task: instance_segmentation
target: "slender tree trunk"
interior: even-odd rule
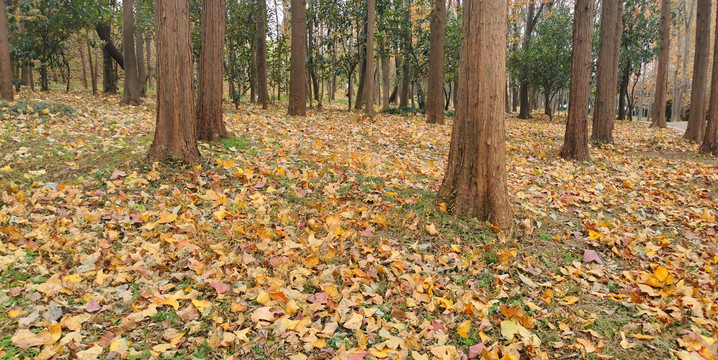
[[[288,115],[306,116],[306,66],[305,62],[306,56],[306,0],[291,0],[291,57],[290,80],[290,94]]]
[[[382,106],[382,111],[386,112],[389,108],[390,98],[390,69],[389,56],[385,52],[385,46],[384,44],[385,40],[382,40],[380,44],[380,50],[382,54],[381,58],[382,86],[382,93],[383,97]]]
[[[710,153],[714,155],[718,155],[718,56],[714,56],[713,60],[713,64],[709,110],[709,115],[702,144],[699,150],[704,153]],[[714,41],[714,54],[718,54],[718,25],[715,30]],[[716,21],[718,21],[718,12],[716,15]]]
[[[429,66],[429,74],[427,94],[427,122],[434,124],[444,124],[444,93],[443,89],[444,83],[444,53],[446,14],[445,0],[434,0],[430,23],[430,43]]]
[[[587,135],[587,117],[591,91],[590,78],[591,73],[592,25],[594,6],[594,0],[576,0],[574,12],[573,46],[570,87],[569,110],[563,146],[561,150],[561,157],[565,159],[584,161],[590,158]]]
[[[667,128],[666,117],[666,104],[668,81],[668,70],[670,50],[670,29],[671,15],[670,0],[661,0],[661,13],[660,26],[659,53],[656,80],[656,89],[651,127],[663,128]]]
[[[365,116],[372,118],[374,117],[375,94],[374,90],[375,86],[374,55],[374,43],[375,21],[376,13],[375,0],[368,0],[367,24],[366,49],[366,74],[365,95],[364,99],[365,105]]]
[[[147,97],[147,67],[145,62],[144,45],[144,35],[142,31],[136,31],[135,36],[135,42],[136,54],[138,73],[138,80],[140,97]]]
[[[529,96],[529,91],[528,72],[523,65],[519,75],[519,96],[520,108],[518,118],[523,119],[527,119],[531,117],[530,101]],[[526,51],[530,45],[530,38],[534,24],[533,24],[535,13],[535,4],[529,3],[527,11],[526,26],[524,30],[522,44],[522,48]]]
[[[202,45],[199,62],[200,69],[199,74],[199,84],[196,114],[197,120],[197,139],[201,141],[215,141],[229,137],[228,133],[224,124],[222,114],[223,68],[222,63],[224,51],[226,4],[225,0],[203,0],[201,18],[201,35]]]
[[[401,87],[399,97],[399,108],[402,109],[409,106],[410,78],[410,59],[412,34],[411,27],[411,0],[403,0],[406,8],[404,14],[404,23],[406,27],[405,32],[406,32],[403,45],[403,57],[402,70]]]
[[[154,139],[147,157],[152,161],[164,161],[174,158],[189,163],[197,162],[200,155],[197,147],[195,123],[195,108],[193,82],[192,57],[192,50],[190,38],[190,25],[188,4],[186,0],[155,0],[155,11],[157,54],[157,78],[158,82],[157,99],[157,119]]]
[[[11,101],[14,99],[14,95],[12,85],[12,70],[9,51],[9,36],[7,24],[7,13],[5,1],[0,1],[0,95],[4,100]]]
[[[87,61],[85,55],[85,47],[81,45],[80,44],[79,48],[81,60],[82,80],[84,89],[87,90],[88,88],[87,65]]]
[[[683,137],[688,140],[698,142],[703,139],[703,132],[705,127],[706,107],[706,86],[710,53],[710,43],[711,9],[712,5],[711,0],[698,0],[696,19],[696,29],[695,50],[693,70],[693,78],[691,88],[691,100],[687,128]]]
[[[153,78],[154,70],[152,66],[152,53],[151,49],[153,48],[151,45],[151,38],[146,36],[145,43],[146,68],[147,80],[147,87],[153,88]]]
[[[93,61],[94,49],[92,48],[89,40],[86,41],[89,63],[90,74],[92,89],[92,95],[97,94],[97,73],[96,68],[93,63]]]
[[[257,54],[258,96],[258,100],[264,110],[268,108],[269,96],[267,81],[267,48],[266,39],[267,13],[266,0],[257,0]]]
[[[632,66],[632,63],[630,59],[627,59],[626,65],[622,71],[619,87],[618,110],[617,120],[626,120],[626,101],[628,90],[628,85],[630,78],[630,74]]]
[[[360,57],[362,60],[360,67],[359,77],[358,82],[356,96],[354,109],[359,110],[364,105],[364,101],[365,95],[364,91],[366,83],[366,68],[367,64],[366,57],[366,47],[364,44],[360,53]]]
[[[465,0],[464,7],[463,33],[456,112],[452,133],[449,157],[445,177],[439,190],[439,196],[456,215],[471,216],[506,229],[513,224],[507,187],[503,98],[505,74],[507,27],[507,0]]]
[[[690,30],[693,18],[693,14],[695,6],[695,0],[692,0],[689,4],[688,14],[685,19],[683,30],[684,40],[681,46],[682,48],[682,54],[679,50],[678,58],[676,62],[676,70],[674,74],[673,104],[671,114],[671,121],[681,121],[681,115],[683,112],[683,105],[682,101],[684,88],[686,83],[686,77],[690,36],[691,32]],[[678,77],[679,69],[681,69],[682,74],[679,81]],[[688,4],[687,0],[684,4]]]
[[[602,6],[600,37],[600,46],[599,50],[595,113],[594,111],[592,139],[598,143],[612,143],[616,103],[616,91],[618,80],[619,60],[622,26],[623,0],[604,0]]]

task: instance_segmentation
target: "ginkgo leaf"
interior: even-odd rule
[[[464,339],[468,339],[469,335],[469,332],[471,328],[471,322],[470,320],[466,320],[459,325],[456,330],[459,335]]]

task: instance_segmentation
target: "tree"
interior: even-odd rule
[[[688,140],[699,142],[703,137],[705,126],[706,104],[706,87],[710,50],[711,5],[712,6],[711,0],[698,0],[696,19],[696,32],[693,77],[691,88],[691,100],[687,128],[683,137]]]
[[[661,8],[659,48],[659,53],[656,77],[656,89],[655,93],[651,127],[667,128],[666,117],[666,104],[668,81],[668,69],[670,50],[670,29],[671,15],[670,0],[661,0]]]
[[[373,118],[374,114],[375,92],[375,83],[374,70],[375,66],[374,57],[374,40],[376,11],[375,0],[368,0],[367,19],[366,52],[366,72],[367,76],[365,76],[365,96],[364,100],[365,104],[365,115],[370,118]]]
[[[563,146],[561,150],[561,158],[581,161],[590,159],[587,136],[587,117],[591,92],[591,64],[594,0],[576,0],[574,11],[573,46],[568,116]]]
[[[122,34],[124,44],[131,44],[128,46],[123,46],[125,68],[125,74],[122,104],[135,106],[140,105],[140,85],[138,75],[137,59],[135,51],[134,20],[134,10],[133,0],[123,0],[123,10],[122,21],[123,25]]]
[[[716,26],[714,41],[714,52],[710,99],[709,110],[709,115],[704,137],[703,142],[699,149],[700,152],[718,155],[718,56],[714,56],[718,53],[718,26]],[[718,22],[718,12],[716,18]]]
[[[196,141],[194,92],[193,85],[192,54],[190,35],[189,9],[187,0],[155,0],[155,11],[157,54],[157,113],[154,139],[148,154],[148,159],[155,161],[162,161],[175,158],[191,164],[199,159],[199,153]]]
[[[426,111],[428,123],[444,124],[444,54],[446,15],[445,0],[433,0],[434,7],[431,14],[430,31],[429,80],[428,78],[427,101],[427,107]]]
[[[4,0],[0,0],[0,95],[4,100],[11,101],[14,99],[12,84],[12,70],[10,60],[7,20],[7,15],[6,4]]]
[[[258,101],[262,106],[263,110],[268,108],[269,97],[267,80],[267,41],[266,37],[267,17],[267,9],[266,0],[257,0],[257,55],[257,78]]]
[[[404,0],[403,2],[404,6],[402,24],[402,30],[403,44],[402,42],[403,51],[402,55],[403,59],[401,66],[401,84],[399,94],[399,109],[407,108],[409,104],[410,68],[410,60],[412,49],[412,37],[411,14],[411,0]],[[400,0],[396,3],[402,3]]]
[[[291,0],[291,44],[290,77],[290,94],[288,110],[288,115],[306,116],[306,65],[305,61],[306,57],[306,0]]]
[[[618,82],[618,72],[622,25],[623,0],[604,0],[602,7],[600,38],[596,92],[596,102],[593,123],[592,140],[598,143],[612,143],[616,104],[616,90]]]
[[[522,68],[519,75],[519,100],[520,104],[519,119],[527,119],[531,117],[530,113],[531,111],[529,97],[529,82],[527,69]],[[527,14],[522,43],[522,50],[528,51],[530,45],[530,41],[533,31],[545,5],[541,3],[537,12],[533,1],[529,3],[527,10]]]
[[[507,0],[464,0],[463,35],[455,119],[452,131],[449,159],[445,177],[439,190],[439,197],[447,203],[456,215],[466,215],[490,222],[502,228],[511,227],[512,218],[507,189],[503,95],[505,85],[507,25]]]
[[[572,19],[568,7],[558,7],[551,12],[549,16],[536,26],[536,37],[531,40],[528,46],[512,51],[508,59],[513,77],[519,77],[521,72],[525,72],[529,87],[543,90],[544,98],[545,114],[552,118],[553,114],[551,105],[558,92],[567,88],[570,76],[571,60],[571,37]]]
[[[223,75],[222,77],[225,32],[226,4],[225,0],[203,0],[201,19],[201,42],[198,96],[196,113],[197,119],[197,139],[203,141],[214,141],[230,137],[223,122],[222,103]]]

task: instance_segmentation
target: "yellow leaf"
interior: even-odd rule
[[[565,306],[566,305],[570,305],[576,303],[579,299],[578,297],[572,296],[568,296],[563,298]]]
[[[158,224],[163,224],[170,223],[174,222],[177,218],[177,214],[164,212],[160,214],[160,220],[157,221]]]
[[[49,109],[45,108],[47,109],[43,109],[42,112],[42,114],[47,115],[49,114]]]
[[[171,349],[172,348],[174,348],[174,345],[170,344],[161,344],[154,346],[152,349],[152,351],[160,353],[163,353]]]
[[[206,308],[212,305],[211,301],[203,300],[191,299],[192,303],[197,309],[200,313],[203,313],[205,308]]]
[[[299,353],[300,354],[297,354],[289,356],[289,359],[292,360],[306,360],[307,358],[307,356],[303,354]]]
[[[352,330],[356,330],[360,328],[362,324],[363,318],[364,317],[360,314],[355,312],[349,318],[343,325],[346,328]]]
[[[530,331],[518,323],[516,319],[512,319],[510,320],[506,320],[501,322],[500,326],[501,328],[501,332],[502,336],[508,340],[513,340],[514,336],[518,334],[523,338],[527,338],[531,335]]]
[[[8,317],[12,319],[17,317],[23,314],[24,312],[20,310],[12,310],[8,311]]]
[[[591,230],[589,230],[589,239],[591,240],[595,240],[600,238],[604,236],[605,234]]]
[[[426,227],[425,228],[428,233],[433,236],[437,236],[439,234],[437,230],[435,225],[432,223],[433,224],[426,225]]]
[[[665,282],[668,277],[669,274],[667,269],[666,268],[662,266],[658,266],[654,272],[654,276],[661,282]]]
[[[457,327],[457,333],[463,338],[467,340],[469,336],[469,332],[471,328],[471,320],[467,320],[463,322]]]
[[[54,343],[58,341],[61,338],[62,334],[61,325],[59,324],[54,324],[49,327],[49,329],[51,337],[51,342],[49,343]]]
[[[77,359],[80,360],[96,360],[102,354],[103,350],[102,346],[94,346],[90,348],[83,351],[81,351],[77,352]]]
[[[12,168],[8,165],[5,166],[1,168],[0,167],[0,171],[5,172],[11,172],[12,170]]]
[[[178,311],[179,309],[179,304],[177,300],[174,296],[169,296],[169,297],[165,299],[162,303],[162,305],[167,305],[173,307],[175,311]]]

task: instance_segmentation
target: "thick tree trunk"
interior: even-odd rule
[[[445,201],[455,215],[470,216],[494,224],[502,228],[508,228],[513,224],[507,187],[504,120],[505,116],[502,99],[506,68],[507,0],[465,0],[464,7],[463,34],[455,121],[453,125],[449,157],[445,177],[439,190],[440,200]]]
[[[358,83],[357,89],[354,109],[359,110],[364,104],[364,90],[366,83],[366,64],[367,66],[366,59],[365,46],[361,46],[362,50],[361,49],[359,56],[363,59],[361,63],[360,68]]]
[[[670,29],[671,15],[670,0],[661,0],[660,36],[659,43],[659,53],[656,78],[656,91],[654,100],[654,104],[651,127],[663,128],[667,128],[666,117],[666,104],[668,81],[668,70],[670,50]]]
[[[117,78],[113,66],[113,59],[108,52],[107,48],[105,46],[103,49],[103,91],[106,93],[114,94],[118,91],[117,84]]]
[[[133,0],[123,0],[123,29],[122,31],[123,43],[127,45],[123,47],[125,65],[124,69],[125,73],[122,104],[136,106],[141,104],[140,97],[140,86],[138,76],[137,58],[135,52],[134,19],[133,4]]]
[[[290,94],[288,110],[288,115],[306,116],[306,66],[305,62],[306,56],[306,0],[291,0],[291,43]]]
[[[152,161],[163,161],[171,159],[179,159],[188,163],[196,162],[200,155],[197,147],[195,123],[195,108],[193,82],[192,57],[192,50],[190,38],[190,25],[188,4],[186,0],[155,0],[155,13],[157,52],[157,78],[158,82],[157,99],[157,118],[154,139],[148,154],[148,159]]]
[[[7,24],[7,13],[5,1],[0,1],[0,95],[5,100],[10,101],[14,100],[14,96],[12,84],[12,70],[9,51],[9,36]]]
[[[404,14],[404,23],[407,28],[405,30],[405,37],[403,43],[403,57],[402,70],[401,87],[399,95],[399,108],[402,109],[409,106],[410,78],[410,59],[412,34],[411,27],[411,0],[405,0],[404,3],[406,8]]]
[[[584,161],[590,158],[587,135],[587,117],[591,92],[590,77],[591,73],[592,25],[594,6],[594,0],[576,0],[574,12],[573,46],[570,87],[569,108],[563,147],[560,152],[563,159]]]
[[[706,107],[706,86],[710,53],[710,43],[711,9],[712,5],[711,0],[698,0],[696,20],[696,33],[693,78],[691,89],[691,101],[687,128],[683,138],[691,141],[698,142],[702,140],[705,127]]]
[[[692,0],[690,3],[686,2],[683,4],[689,4],[690,8],[684,22],[684,39],[682,45],[682,54],[680,51],[676,63],[676,70],[674,74],[674,80],[673,103],[671,117],[671,121],[682,121],[681,116],[683,112],[683,94],[686,82],[687,65],[688,59],[689,43],[691,31],[690,30],[693,18],[693,14],[695,6],[695,0]],[[679,67],[681,70],[681,75],[680,80],[678,79]]]
[[[711,83],[711,87],[708,122],[705,129],[705,133],[702,144],[699,151],[705,153],[710,153],[714,155],[718,155],[718,56],[714,56],[713,61],[713,66]],[[718,54],[718,25],[715,30],[714,45],[714,54]],[[716,21],[718,21],[718,13],[716,13]]]
[[[596,93],[596,101],[593,121],[592,140],[598,143],[612,143],[616,104],[616,91],[618,80],[619,59],[622,27],[623,0],[604,0],[602,7],[599,54]]]
[[[375,21],[376,13],[375,0],[368,0],[367,25],[366,48],[366,77],[364,102],[365,104],[365,116],[372,118],[374,117],[375,94],[374,90],[375,86],[375,73],[374,68],[375,64],[374,59],[374,43]]]
[[[434,124],[444,124],[444,93],[443,89],[444,85],[444,52],[446,15],[445,0],[433,0],[434,6],[431,14],[430,27],[429,75],[427,93],[427,122]]]
[[[257,3],[257,54],[258,100],[264,110],[268,108],[269,96],[267,81],[267,48],[266,39],[267,13],[266,0],[258,0]]]
[[[197,120],[197,139],[201,141],[215,141],[229,137],[228,133],[224,124],[222,114],[223,68],[222,63],[224,51],[226,4],[225,0],[203,0],[201,18],[201,35],[202,47],[200,53],[200,59],[199,84],[196,114]]]

